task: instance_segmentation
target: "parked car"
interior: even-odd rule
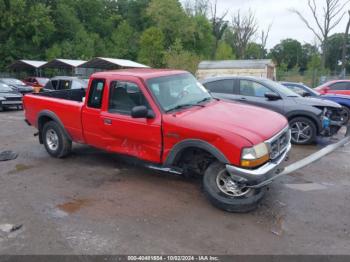
[[[26,122],[38,129],[39,142],[44,145],[49,155],[58,158],[66,157],[72,149],[72,142],[83,143],[112,152],[127,155],[136,159],[146,167],[179,175],[190,173],[202,174],[203,188],[206,196],[216,207],[232,212],[244,212],[254,209],[263,197],[266,186],[279,176],[287,174],[313,162],[349,141],[348,136],[329,149],[325,149],[312,158],[306,158],[281,170],[281,165],[291,147],[290,132],[286,118],[272,111],[239,103],[234,103],[213,98],[203,86],[188,72],[175,70],[148,69],[144,70],[131,69],[96,73],[91,76],[85,100],[68,95],[76,90],[64,90],[26,95],[24,101]]]
[[[8,85],[4,83],[0,82],[0,111],[2,111],[5,109],[12,107],[16,107],[17,109],[21,109],[22,107],[22,95],[19,93],[15,91]]]
[[[227,77],[218,77],[204,80],[203,84],[215,97],[232,100],[261,107],[275,111],[283,115],[288,119],[292,135],[292,143],[297,144],[310,144],[315,142],[316,136],[331,136],[337,133],[343,124],[341,116],[340,117],[342,108],[339,104],[329,101],[311,98],[304,98],[278,83],[267,79],[254,77],[229,76]],[[270,121],[265,124],[269,125]]]
[[[309,87],[302,83],[288,82],[281,82],[281,84],[285,86],[302,96],[307,97],[311,97],[318,98],[335,102],[341,105],[343,108],[341,116],[343,119],[344,125],[348,123],[350,119],[350,96],[348,95],[328,94],[322,95],[317,91]]]
[[[315,89],[321,94],[329,94],[327,93],[333,94],[337,94],[350,95],[350,80],[333,80],[335,81],[331,81],[327,82],[320,86],[316,88]]]
[[[77,77],[63,76],[58,76],[50,79],[45,86],[44,85],[43,91],[64,90],[71,89],[86,89],[87,87],[87,82]]]
[[[18,92],[22,94],[32,93],[34,91],[33,88],[33,87],[26,85],[23,81],[13,78],[0,78],[0,81],[8,85],[13,89]]]
[[[34,88],[34,92],[36,93],[40,92],[40,91],[46,84],[49,80],[49,78],[39,77],[27,77],[22,81],[28,85],[32,86]]]

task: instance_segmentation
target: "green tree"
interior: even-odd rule
[[[212,50],[214,46],[214,37],[212,34],[212,30],[211,25],[207,18],[205,16],[201,15],[197,15],[195,16],[190,18],[190,21],[192,25],[192,32],[191,30],[192,37],[188,39],[188,43],[187,46],[184,46],[185,49],[189,49],[194,52],[201,56],[208,58],[210,57]]]
[[[337,33],[329,37],[328,42],[328,47],[326,61],[326,67],[330,69],[332,71],[340,71],[341,67],[340,63],[342,59],[342,51],[344,38],[344,34],[342,33]],[[348,39],[348,47],[350,44],[350,39]],[[346,70],[350,69],[349,65]],[[346,58],[349,58],[348,54]]]
[[[235,57],[232,50],[231,46],[224,41],[220,41],[218,45],[218,47],[216,51],[215,59],[218,60],[227,60],[234,59]]]
[[[127,21],[124,21],[112,32],[111,39],[108,43],[108,46],[109,56],[114,57],[130,59],[136,59],[137,53],[137,38],[136,33],[133,28],[129,25]]]
[[[300,65],[301,61],[302,49],[302,47],[299,41],[292,39],[286,39],[284,40],[283,40],[278,44],[270,50],[270,56],[276,61],[278,65],[282,64],[282,63],[286,65],[288,69],[291,69],[295,67]]]
[[[152,67],[162,67],[164,64],[163,56],[164,58],[164,36],[162,32],[156,27],[150,27],[149,29],[145,30],[142,34],[140,38],[139,49],[138,57],[140,62],[141,62]]]
[[[176,39],[174,44],[171,46],[169,51],[165,53],[165,59],[166,65],[168,68],[177,69],[181,69],[189,71],[195,74],[198,65],[200,61],[200,60],[199,56],[189,51],[184,50],[180,39]]]
[[[189,18],[186,14],[179,1],[177,0],[152,0],[149,5],[146,12],[147,12],[148,17],[152,20],[153,24],[161,30],[164,36],[164,43],[166,48],[169,48],[174,42],[178,38],[182,40],[186,44],[189,37],[191,37],[191,27]]]
[[[0,1],[0,11],[1,15],[0,24],[0,68],[3,68],[15,59],[20,59],[24,58],[31,59],[43,59],[45,55],[43,51],[48,44],[48,40],[54,31],[54,26],[50,16],[50,8],[39,2],[30,5],[24,0],[12,0],[10,1]]]
[[[248,43],[245,53],[246,58],[251,59],[260,59],[264,58],[266,54],[266,50],[265,49],[263,53],[261,44],[256,44],[258,43],[250,42],[252,43]],[[263,58],[262,55],[262,53],[263,54]]]

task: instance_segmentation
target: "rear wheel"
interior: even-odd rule
[[[230,212],[237,212],[242,213],[251,211],[257,208],[258,204],[264,196],[265,192],[265,188],[257,189],[248,188],[241,185],[234,181],[230,176],[226,169],[225,165],[219,162],[213,162],[208,168],[205,172],[203,179],[203,186],[204,192],[206,196],[213,205],[218,208]]]
[[[289,123],[291,130],[291,141],[293,144],[304,145],[310,144],[314,143],[316,139],[317,131],[316,127],[313,121],[307,118],[303,117],[297,117],[292,119]]]
[[[42,131],[42,134],[44,145],[48,153],[53,157],[58,158],[62,158],[68,155],[71,151],[72,145],[72,141],[67,137],[65,133],[62,129],[56,122],[52,121],[50,121],[45,124]]]

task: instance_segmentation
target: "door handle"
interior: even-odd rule
[[[240,100],[248,100],[244,97],[240,97]]]
[[[112,125],[112,120],[110,119],[104,118],[106,119],[103,119],[104,124],[107,125]]]

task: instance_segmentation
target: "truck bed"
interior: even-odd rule
[[[81,112],[83,104],[83,97],[85,97],[85,90],[76,89],[78,90],[64,90],[48,92],[44,92],[36,94],[29,94],[24,97],[23,101],[25,109],[25,117],[27,121],[34,126],[39,127],[37,122],[41,112],[48,112],[58,117],[69,134],[74,141],[79,142],[84,142],[82,127]]]
[[[45,92],[37,93],[35,94],[39,96],[44,96],[48,97],[57,98],[75,101],[80,102],[82,102],[86,94],[86,90],[84,89],[72,89],[68,90],[61,90]]]

